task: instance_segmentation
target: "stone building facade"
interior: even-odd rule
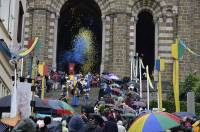
[[[136,26],[138,19],[138,14],[142,11],[146,11],[152,14],[155,27],[155,60],[159,56],[166,59],[166,68],[163,79],[167,81],[172,80],[172,68],[173,60],[171,56],[171,46],[175,39],[178,37],[184,40],[189,47],[196,52],[200,52],[200,14],[200,0],[94,0],[101,10],[102,26],[102,58],[101,71],[110,71],[115,72],[122,77],[130,75],[130,52],[136,53]],[[25,14],[25,45],[27,44],[30,37],[39,37],[42,45],[40,59],[46,62],[51,67],[56,68],[56,58],[57,36],[58,18],[59,18],[61,7],[69,0],[27,0],[27,11]],[[198,58],[186,52],[183,58],[180,62],[180,76],[182,80],[190,72],[200,72],[200,62]],[[156,71],[154,76],[156,77]]]

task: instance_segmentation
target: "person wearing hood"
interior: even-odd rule
[[[98,123],[98,120],[93,117],[90,117],[89,120],[82,131],[83,132],[103,132],[103,130],[101,126],[102,125],[99,121]]]
[[[118,132],[118,128],[116,123],[109,121],[105,121],[105,124],[103,128],[103,132]]]
[[[19,124],[15,127],[14,128],[11,132],[36,132],[37,128],[36,130],[37,126],[36,123],[31,119],[29,118],[27,118],[19,122]]]
[[[74,115],[70,120],[68,125],[69,131],[70,132],[83,132],[84,127],[85,123],[81,117],[80,115]]]
[[[123,122],[120,120],[117,122],[118,132],[126,132],[126,130],[124,126],[123,127]]]
[[[69,132],[68,128],[67,127],[66,128],[67,124],[66,120],[63,120],[62,123],[62,132]]]

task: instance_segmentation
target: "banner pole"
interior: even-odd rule
[[[131,82],[133,79],[133,58],[131,56]]]
[[[41,72],[42,76],[41,74],[42,78],[42,88],[41,91],[42,89],[41,94],[41,99],[44,99],[44,92],[45,82],[45,78],[44,71],[45,63],[43,61],[42,68],[42,72],[41,70],[42,74]]]
[[[159,85],[158,89],[159,93],[158,91],[159,95],[159,110],[162,111],[163,110],[162,101],[162,83],[161,79],[162,79],[161,75],[161,71],[159,71],[158,75],[159,73],[159,82],[158,87]]]
[[[24,58],[22,58],[21,61],[21,73],[20,75],[22,78],[23,74],[23,68]]]
[[[139,59],[139,64],[140,76],[140,98],[142,98],[142,67],[141,64],[142,66],[141,61],[143,60]]]
[[[147,109],[149,112],[149,83],[148,76],[148,72],[149,68],[148,70],[148,64],[146,67],[146,71],[147,85]]]
[[[176,93],[175,100],[176,108],[176,112],[180,112],[180,106],[179,93],[179,60],[175,60],[175,80],[176,78],[175,86],[175,95]]]

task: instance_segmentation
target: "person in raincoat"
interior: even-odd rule
[[[120,120],[117,122],[118,132],[126,132],[126,130],[124,126],[123,127],[123,122]]]
[[[14,129],[10,132],[36,132],[37,128],[36,130],[37,126],[36,123],[31,119],[30,118],[26,118],[26,119],[21,120],[17,126],[13,128]]]
[[[62,123],[62,132],[69,132],[68,128],[67,127],[66,128],[67,124],[66,120],[63,120]]]

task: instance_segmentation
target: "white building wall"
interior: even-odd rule
[[[10,5],[12,0],[0,0],[0,18],[2,21],[6,29],[9,30],[10,17],[9,13],[10,13],[9,9],[10,11]]]
[[[17,53],[20,49],[20,47],[23,47],[24,37],[24,30],[23,32],[24,26],[24,19],[23,17],[22,32],[22,38],[20,43],[18,43],[17,38],[18,25],[19,7],[19,2],[21,1],[23,7],[24,15],[26,11],[26,0],[0,0],[0,39],[4,40],[5,44],[6,42],[7,47],[9,47],[11,51]],[[0,52],[0,97],[5,96],[11,91],[13,91],[11,89],[12,85],[11,76],[13,76],[13,67],[10,65],[9,60],[3,52]]]
[[[20,43],[18,43],[17,39],[18,23],[19,7],[19,2],[21,1],[23,7],[24,15],[26,11],[26,0],[10,0],[12,1],[11,4],[12,9],[16,9],[15,10],[11,10],[12,21],[11,28],[11,35],[12,41],[11,46],[9,46],[13,52],[18,52],[20,49],[21,48],[23,47],[24,41],[24,18],[25,14],[23,17],[22,32],[22,38]]]
[[[7,31],[10,35],[12,39],[12,41],[11,43],[7,43],[8,47],[14,52],[15,52],[19,51],[20,47],[23,47],[24,35],[24,17],[23,17],[22,34],[22,39],[21,43],[18,43],[17,40],[18,23],[19,7],[19,2],[21,1],[23,7],[24,13],[25,15],[26,9],[26,0],[0,0],[0,18],[4,25]]]

